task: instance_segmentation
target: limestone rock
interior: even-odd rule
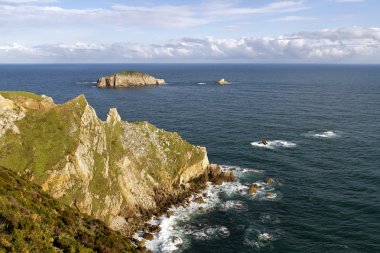
[[[223,78],[219,80],[216,82],[220,85],[226,85],[230,83],[230,82],[226,80]]]
[[[103,221],[115,229],[130,227],[142,217],[163,208],[163,204],[178,197],[183,192],[189,191],[193,180],[202,175],[208,173],[208,160],[205,148],[192,145],[181,138],[177,133],[164,131],[146,122],[131,123],[122,120],[116,109],[111,109],[106,121],[99,120],[95,111],[82,95],[63,104],[54,104],[50,99],[31,93],[9,92],[0,92],[0,165],[10,169],[28,178],[41,186],[43,190],[61,202],[66,204]],[[182,189],[179,184],[189,185],[188,189]]]
[[[145,233],[143,237],[145,240],[149,240],[150,241],[154,239],[154,235],[150,233]]]
[[[253,194],[257,193],[258,187],[254,184],[250,184],[248,187],[248,194]]]
[[[116,73],[114,74],[109,76],[105,76],[98,79],[97,83],[97,87],[103,88],[108,87],[115,87],[113,88],[121,87],[144,86],[162,85],[166,83],[164,79],[158,79],[152,76],[145,73],[136,72],[132,71],[125,71],[123,72]]]
[[[231,171],[222,171],[220,167],[218,165],[214,164],[210,164],[208,167],[208,172],[209,170],[208,177],[209,181],[216,185],[220,185],[224,182],[232,182],[236,180],[236,178],[233,172]]]

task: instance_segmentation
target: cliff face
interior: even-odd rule
[[[141,216],[148,212],[158,211],[162,203],[185,190],[191,181],[205,173],[209,162],[205,148],[193,146],[184,140],[176,133],[163,131],[146,122],[131,123],[122,121],[116,109],[111,109],[106,121],[101,121],[82,95],[63,104],[54,104],[51,98],[23,92],[0,92],[0,166],[8,168],[26,177],[30,180],[42,186],[43,190],[64,203],[102,220],[115,229],[122,229],[126,224],[124,217],[128,220]]]
[[[114,74],[110,76],[108,76],[102,77],[98,79],[97,86],[102,88],[107,87],[122,87],[139,86],[143,86],[160,85],[165,84],[165,83],[164,79],[158,79],[154,77],[144,73],[128,71],[126,72],[122,72]]]

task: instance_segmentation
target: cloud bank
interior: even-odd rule
[[[238,19],[248,16],[267,13],[283,13],[296,12],[307,8],[303,0],[291,0],[268,3],[257,7],[243,7],[236,5],[236,1],[205,1],[201,4],[188,5],[168,4],[146,4],[139,5],[117,4],[112,4],[110,8],[65,8],[54,5],[44,5],[44,3],[55,3],[55,0],[0,0],[0,21],[3,26],[11,27],[17,25],[23,25],[27,27],[39,28],[44,27],[55,27],[58,25],[79,24],[84,25],[120,26],[149,27],[172,28],[177,28],[194,27],[220,21],[227,19]]]
[[[237,39],[219,39],[210,37],[201,39],[193,38],[185,38],[161,44],[146,44],[126,42],[112,43],[96,43],[80,42],[69,44],[65,43],[47,44],[28,47],[15,42],[10,44],[0,45],[0,58],[2,63],[33,62],[55,62],[59,63],[74,62],[182,62],[322,62],[348,62],[362,60],[373,63],[379,63],[380,47],[380,28],[349,27],[338,29],[328,29],[311,32],[302,32],[274,37],[245,37]]]

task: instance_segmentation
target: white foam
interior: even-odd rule
[[[274,201],[277,197],[277,193],[273,193],[275,184],[268,184],[263,181],[258,181],[254,183],[259,187],[257,193],[252,195],[248,195],[248,186],[243,184],[238,181],[236,181],[221,184],[223,185],[213,185],[209,182],[207,188],[202,192],[193,196],[190,203],[187,207],[182,206],[177,208],[170,208],[175,213],[170,217],[165,216],[159,217],[153,217],[148,223],[160,226],[160,231],[154,237],[153,241],[146,241],[146,247],[154,252],[162,252],[164,253],[179,252],[189,247],[189,244],[192,239],[199,240],[210,240],[216,238],[224,238],[230,236],[230,232],[227,226],[202,224],[192,225],[188,221],[197,216],[206,214],[215,209],[224,211],[231,210],[238,212],[243,212],[248,210],[248,206],[247,202],[254,199],[263,200],[269,200]],[[225,171],[229,170],[240,176],[247,172],[256,173],[256,169],[241,168],[243,167],[222,165],[221,169]],[[221,202],[221,195],[226,195],[233,198],[235,196],[244,196],[245,200],[229,200]],[[201,196],[204,200],[204,203],[197,203],[193,202],[194,199]],[[144,233],[140,232],[135,234],[136,239],[141,240]]]
[[[236,200],[229,200],[221,204],[220,209],[221,210],[226,211],[232,209],[239,212],[247,211],[248,209],[248,205],[242,201]]]
[[[91,81],[80,81],[76,82],[76,84],[97,84],[97,82]]]
[[[340,137],[340,133],[339,131],[335,131],[330,130],[321,132],[311,131],[305,134],[302,134],[306,137],[316,138],[325,139],[336,138]]]
[[[337,133],[336,133],[332,131],[327,131],[323,132],[314,134],[314,137],[321,138],[336,138],[338,136]]]
[[[290,142],[291,141],[279,140],[273,140],[271,141],[267,141],[267,144],[263,144],[262,141],[258,141],[254,142],[251,143],[252,146],[261,148],[274,149],[279,147],[282,148],[292,148],[297,146],[296,143]]]
[[[275,239],[273,235],[267,232],[262,232],[258,230],[254,229],[252,226],[248,228],[245,233],[244,244],[255,248],[260,248],[264,247],[268,245]]]
[[[199,82],[196,84],[201,85],[205,85],[207,83],[203,82]]]

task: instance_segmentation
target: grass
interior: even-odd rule
[[[29,110],[23,120],[16,122],[16,124],[20,130],[20,134],[8,133],[1,139],[0,148],[0,165],[13,169],[16,171],[23,172],[28,169],[33,172],[39,183],[43,182],[45,178],[45,171],[56,165],[78,145],[78,131],[74,133],[70,133],[70,129],[71,125],[79,121],[84,108],[83,98],[79,97],[64,105],[59,105],[47,111],[35,110]]]
[[[134,252],[135,250],[130,241],[117,232],[111,230],[102,222],[80,213],[76,210],[58,202],[42,191],[39,186],[29,182],[15,173],[1,166],[0,169],[0,252],[116,252]]]
[[[18,97],[23,97],[30,98],[37,101],[42,101],[44,98],[41,96],[30,92],[20,91],[2,91],[1,90],[0,95],[7,99],[14,99]]]
[[[136,75],[145,76],[148,74],[144,73],[135,71],[123,71],[115,73],[112,75],[127,75],[131,76]]]

